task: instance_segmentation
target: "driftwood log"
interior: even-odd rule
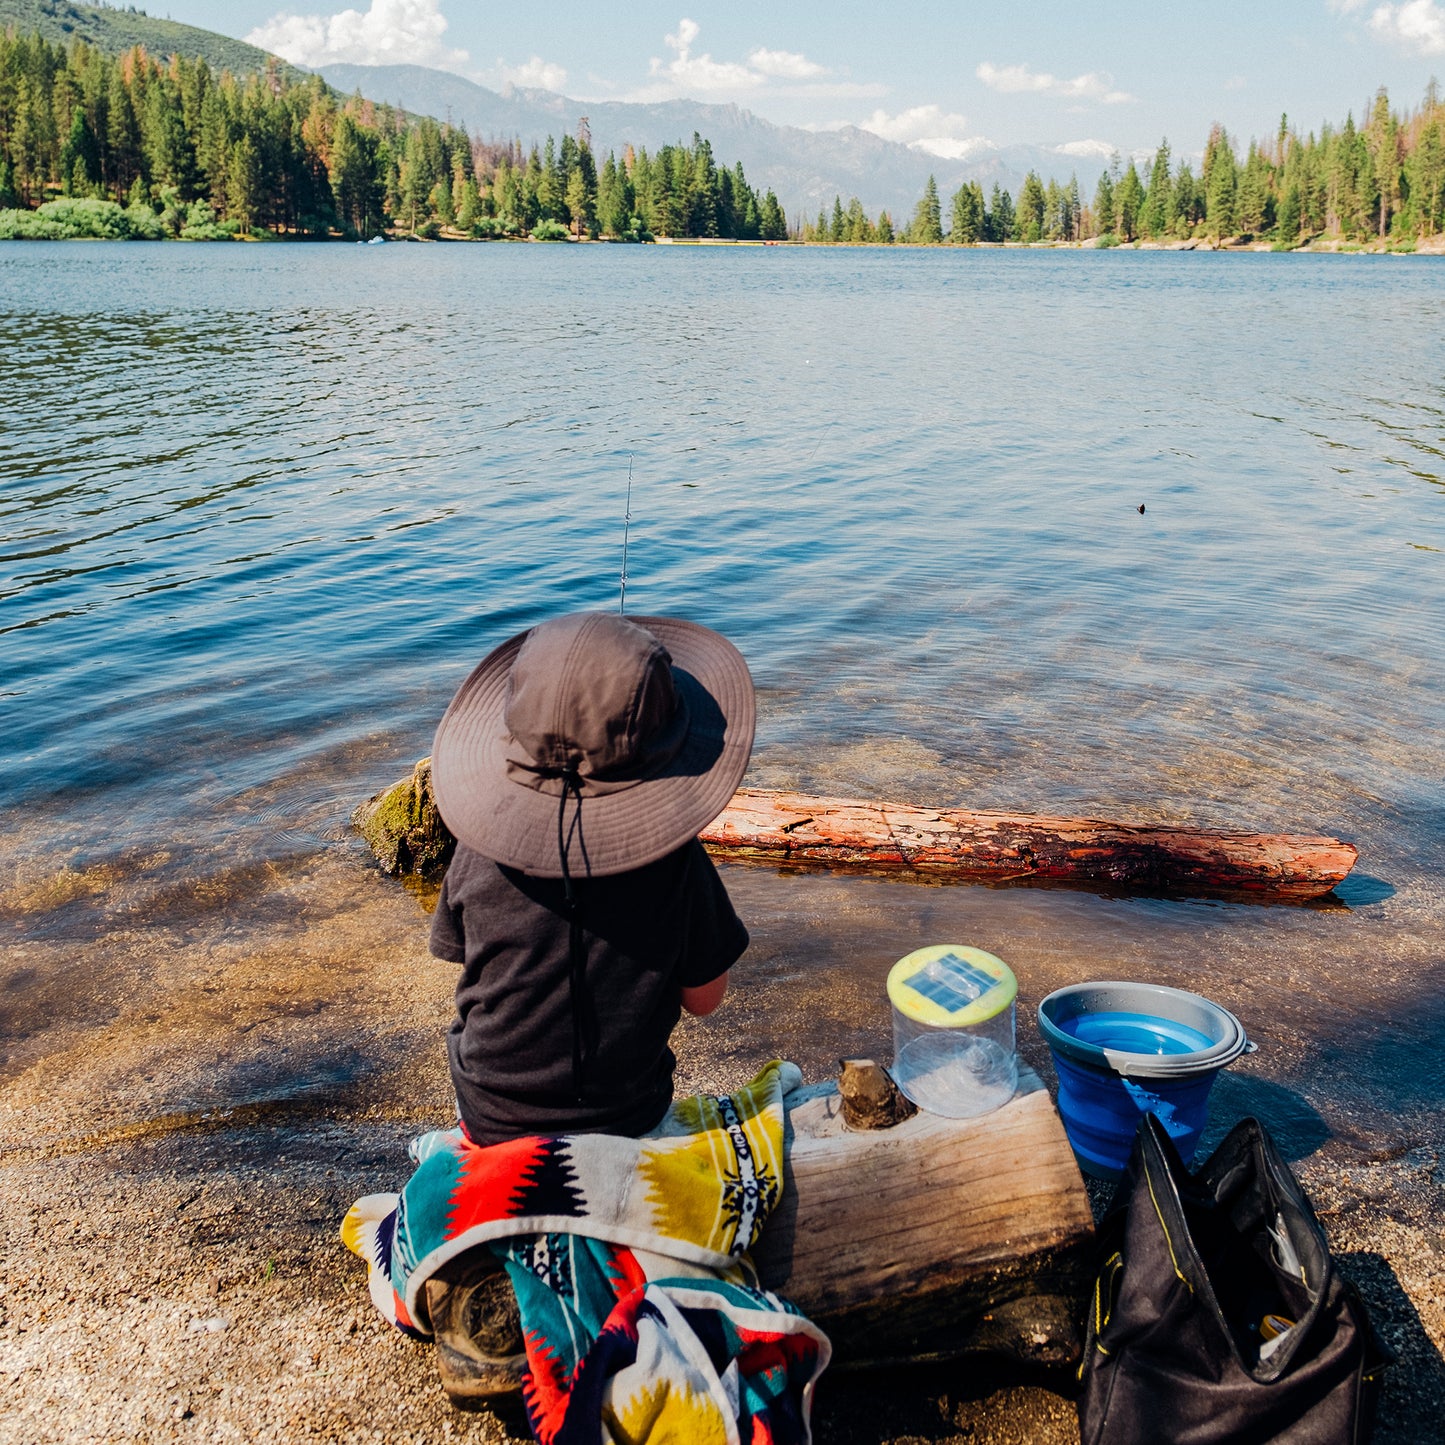
[[[1007,1106],[977,1119],[951,1120],[887,1103],[892,1081],[870,1061],[849,1060],[850,1094],[867,1100],[866,1118],[901,1120],[873,1128],[850,1126],[839,1090],[831,1084],[798,1091],[789,1101],[785,1185],[782,1201],[766,1226],[754,1256],[762,1283],[790,1300],[829,1334],[838,1366],[867,1367],[992,1353],[1050,1368],[1076,1361],[1085,1292],[1091,1284],[1092,1215],[1080,1174],[1049,1096],[1033,1071],[1021,1067],[1018,1091]],[[428,1300],[443,1386],[460,1405],[516,1395],[525,1363],[511,1288],[493,1265],[462,1257],[446,1278],[428,1282]]]
[[[787,866],[856,869],[987,884],[1050,883],[1109,890],[1299,902],[1323,896],[1347,875],[1358,856],[1354,846],[1331,837],[1263,834],[1218,829],[1126,824],[1104,820],[927,808],[743,788],[701,838],[717,856]],[[356,808],[351,817],[386,873],[439,878],[455,847],[431,793],[430,759],[421,759],[412,774]]]
[[[1325,894],[1348,874],[1358,856],[1355,847],[1332,837],[1249,833],[1222,829],[1126,824],[1107,820],[940,809],[742,788],[701,838],[714,855],[789,865],[849,867],[986,883],[1049,882],[1175,894],[1223,894],[1283,901],[1305,901]]]

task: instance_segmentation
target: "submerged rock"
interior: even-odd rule
[[[439,879],[446,869],[455,848],[455,839],[440,816],[432,788],[431,761],[428,756],[417,763],[411,775],[377,794],[354,810],[350,820],[366,841],[384,872],[393,876],[412,874],[429,879]]]

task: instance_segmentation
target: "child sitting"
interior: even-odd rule
[[[641,1135],[658,1124],[672,1100],[675,1058],[667,1043],[683,1009],[700,1016],[716,1009],[749,938],[696,835],[724,809],[746,770],[754,733],[755,705],[750,675],[739,652],[716,632],[678,619],[580,613],[545,622],[494,650],[461,686],[439,725],[433,752],[433,782],[440,812],[458,842],[432,924],[430,951],[463,968],[447,1048],[461,1121],[470,1138],[484,1145],[524,1135],[587,1132]]]

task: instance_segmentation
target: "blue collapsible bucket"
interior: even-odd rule
[[[1083,1171],[1099,1178],[1116,1178],[1126,1165],[1141,1115],[1156,1114],[1187,1164],[1207,1123],[1209,1093],[1219,1071],[1252,1047],[1235,1015],[1197,994],[1160,985],[1102,981],[1070,986],[1051,993],[1039,1005],[1038,1024],[1053,1056],[1059,1083],[1058,1108],[1072,1149]]]

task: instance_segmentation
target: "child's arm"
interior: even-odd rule
[[[714,1011],[721,1003],[726,993],[729,973],[725,971],[711,982],[695,987],[682,987],[681,992],[681,1001],[683,1009],[695,1016],[704,1016]]]

